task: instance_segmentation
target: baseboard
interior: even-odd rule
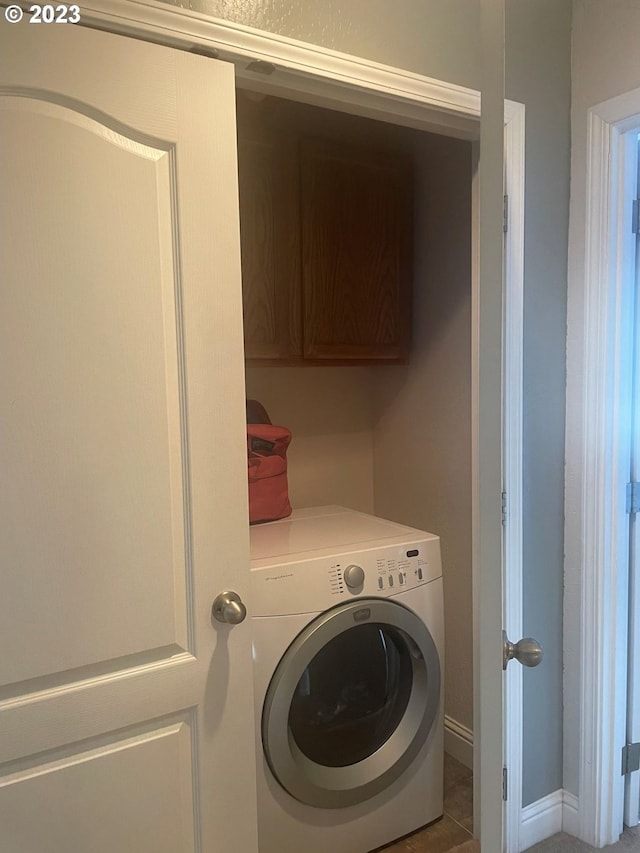
[[[565,799],[565,792],[560,789],[521,809],[522,813],[520,832],[520,850],[524,851],[533,845],[563,830],[563,815]]]
[[[522,809],[521,815],[520,840],[520,850],[525,851],[530,847],[561,831],[573,836],[577,836],[578,818],[578,798],[566,790],[560,789]]]
[[[473,732],[469,729],[455,720],[445,715],[444,724],[444,750],[468,768],[473,770]]]
[[[578,836],[578,797],[568,791],[564,791],[562,825],[562,831],[573,836]]]

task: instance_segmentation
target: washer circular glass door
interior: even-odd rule
[[[290,795],[301,802],[324,808],[344,807],[364,801],[386,788],[404,772],[423,746],[436,719],[440,696],[440,664],[437,650],[429,630],[414,612],[394,601],[374,598],[354,600],[321,614],[298,635],[282,657],[271,679],[263,705],[262,734],[265,757],[274,776]]]

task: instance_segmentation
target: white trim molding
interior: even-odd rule
[[[523,808],[521,834],[519,851],[526,851],[533,845],[541,842],[562,831],[570,835],[575,835],[577,823],[577,798],[565,790],[558,790]]]
[[[578,820],[578,797],[565,790],[563,797],[562,831],[569,835],[573,836],[577,836]]]
[[[364,104],[369,112],[381,109],[404,117],[406,125],[423,127],[428,120],[433,131],[465,137],[477,136],[477,122],[480,112],[480,93],[474,90],[293,39],[155,0],[87,0],[81,7],[83,24],[197,51],[234,63],[238,80],[257,91],[288,93],[293,97],[298,94],[308,102],[317,104],[342,102],[350,111],[358,112]],[[273,79],[266,64],[272,65],[277,74]],[[248,67],[255,62],[265,63],[261,66]]]
[[[632,215],[621,207],[630,140],[627,131],[640,123],[640,89],[592,108],[588,114],[584,245],[581,260],[576,258],[569,279],[567,385],[565,576],[565,683],[565,692],[577,695],[570,713],[578,715],[578,795],[576,806],[576,835],[597,848],[616,841],[622,829],[623,778],[620,773],[621,749],[625,741],[627,634],[628,523],[625,507],[630,445],[631,343],[633,320],[633,293],[624,267],[623,222]],[[566,718],[565,731],[576,731],[577,719]]]
[[[473,734],[472,730],[445,714],[444,723],[444,751],[470,769],[473,769]]]
[[[507,198],[506,210],[504,328],[504,475],[503,487],[505,494],[504,555],[504,607],[503,624],[508,636],[516,641],[523,635],[523,338],[524,265],[525,134],[525,107],[521,104],[505,104],[505,191]],[[522,767],[523,667],[511,665],[505,673],[505,706],[504,749],[507,768],[507,799],[505,809],[505,852],[512,853],[519,851],[522,820]]]
[[[562,831],[563,827],[564,790],[560,789],[521,809],[522,817],[521,834],[519,851],[525,851],[530,847]]]

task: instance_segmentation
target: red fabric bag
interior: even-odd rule
[[[291,432],[285,427],[272,425],[263,407],[255,401],[247,401],[247,418],[266,419],[267,423],[247,423],[249,503],[249,516],[250,524],[275,520],[289,516],[292,510],[288,494],[287,465],[286,452],[291,440]]]

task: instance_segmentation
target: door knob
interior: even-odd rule
[[[503,631],[503,670],[506,670],[508,662],[515,658],[523,665],[529,667],[534,667],[539,665],[543,656],[543,651],[541,645],[534,638],[524,638],[515,643],[510,642],[505,631]]]
[[[227,591],[218,595],[214,601],[212,607],[212,614],[217,621],[230,624],[237,624],[243,621],[246,616],[246,608],[242,602],[240,596],[236,593],[232,591]]]

